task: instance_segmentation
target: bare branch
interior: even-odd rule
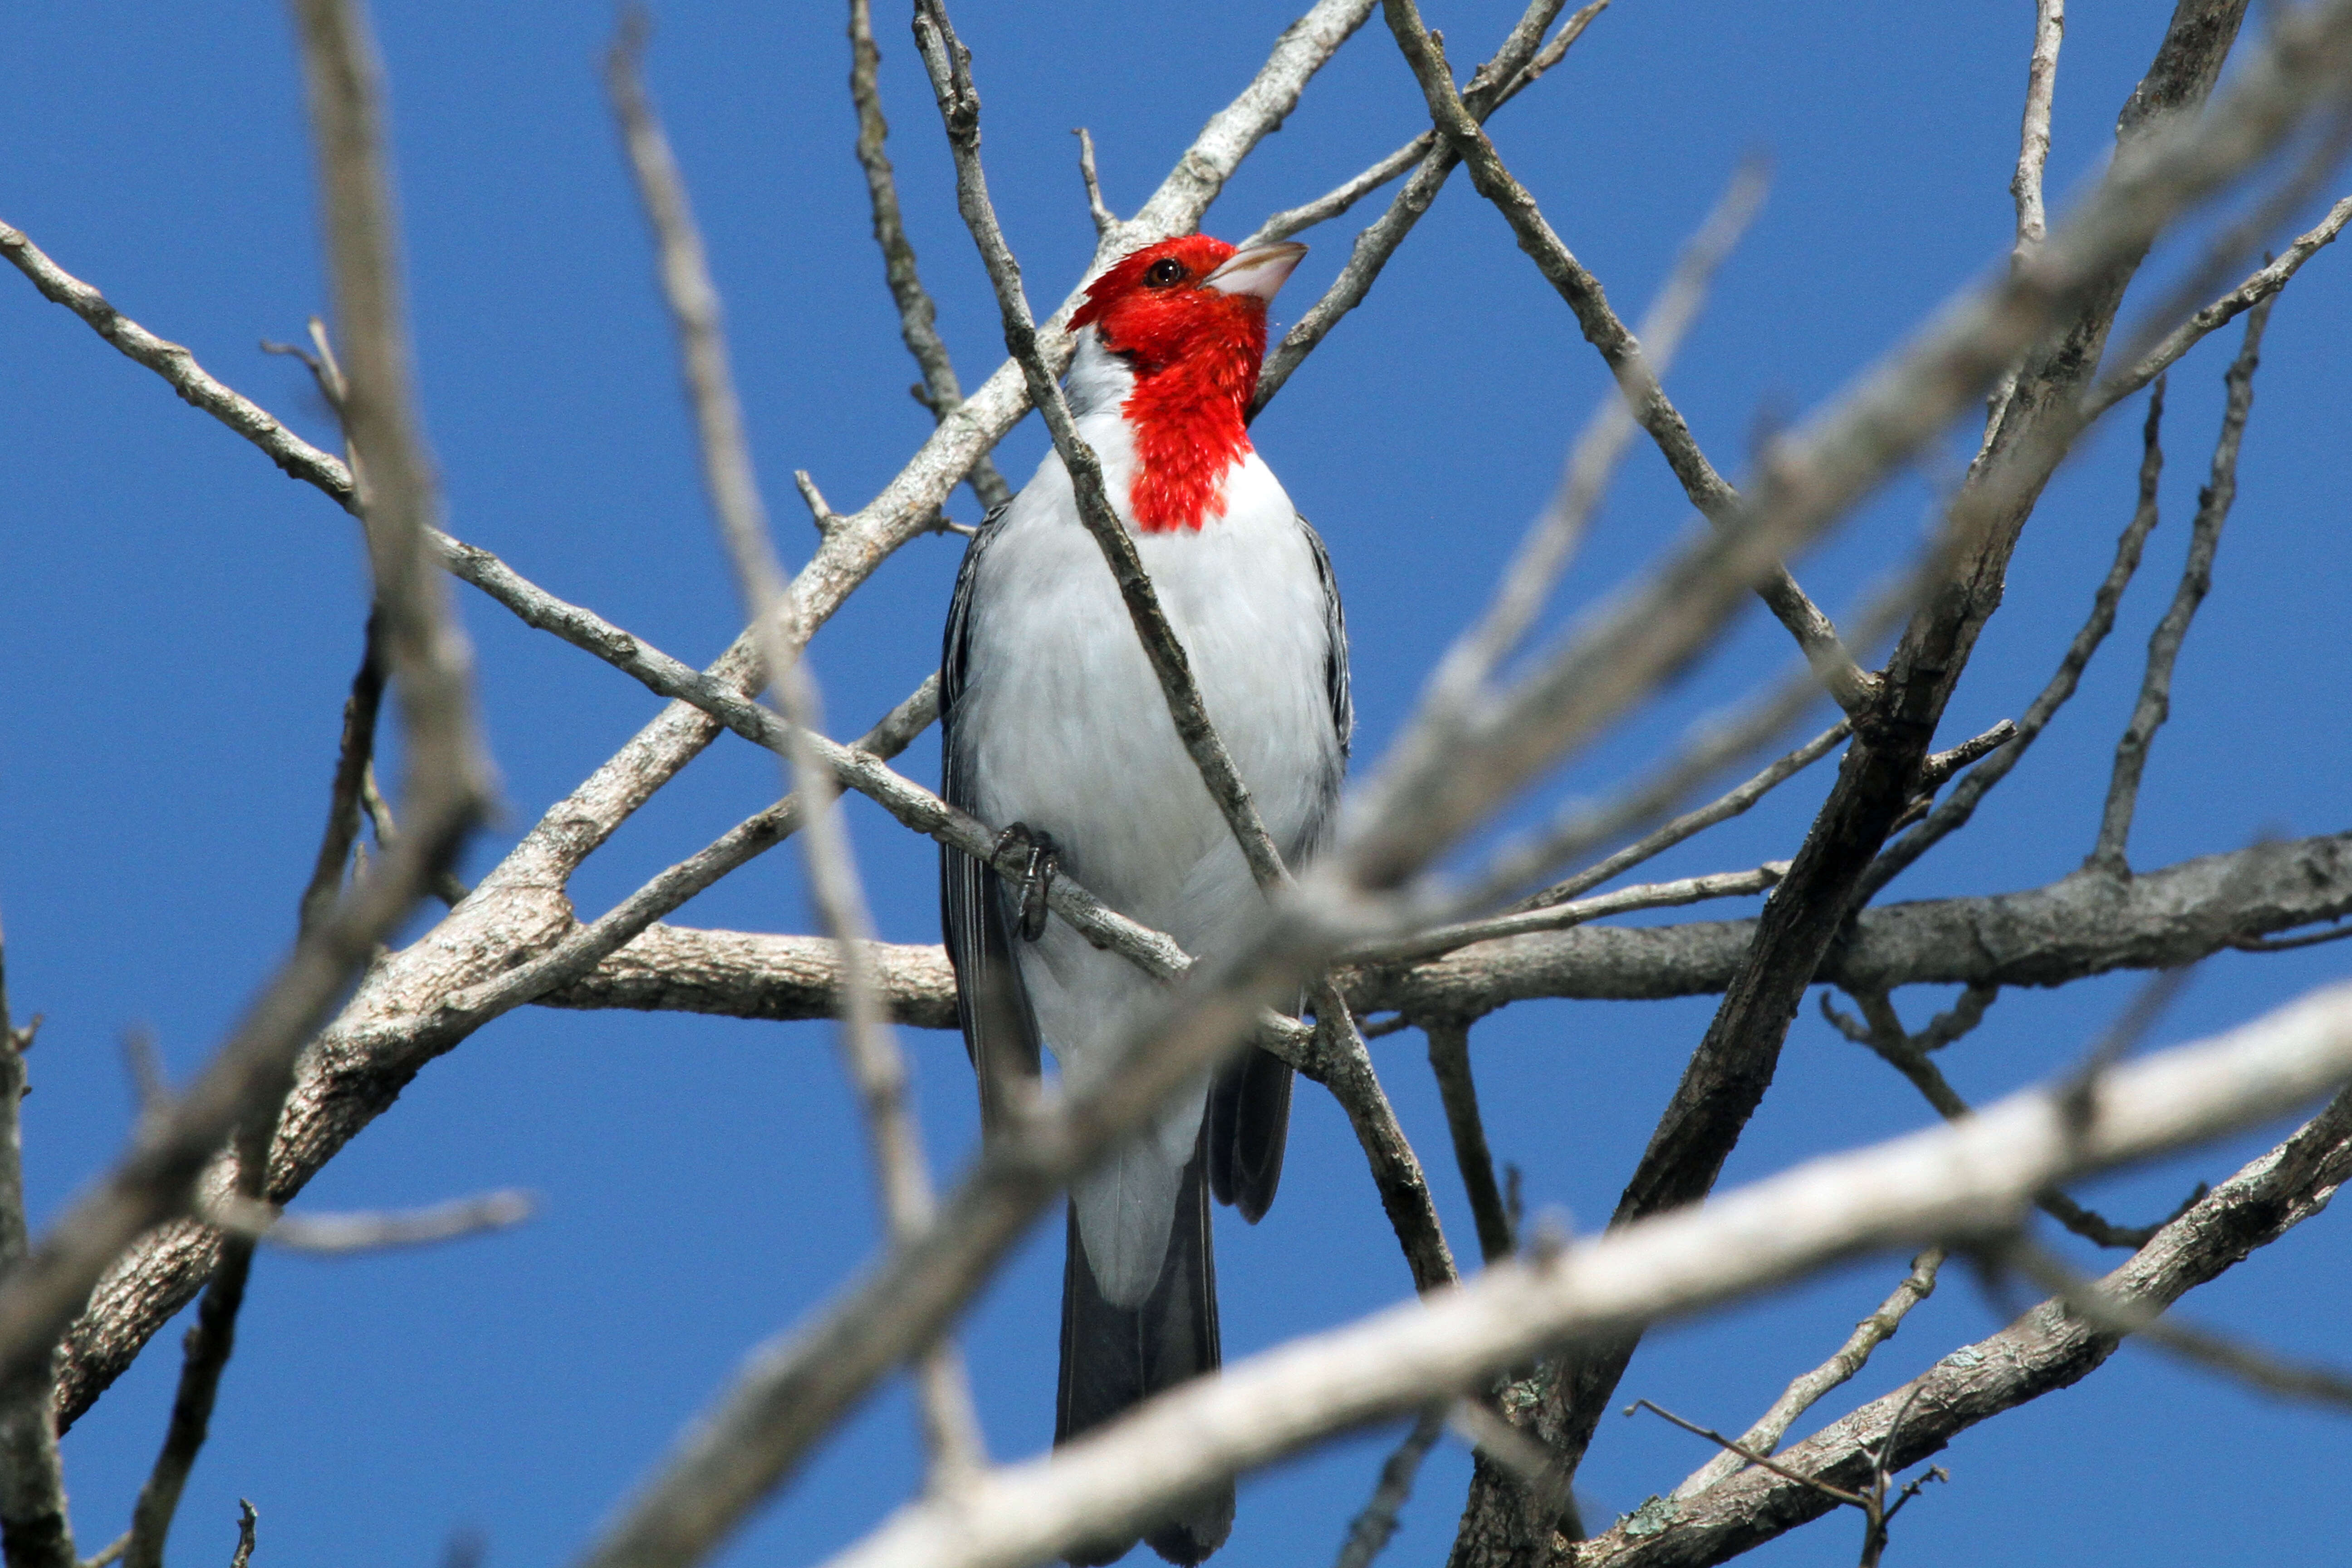
[[[1080,144],[1079,164],[1089,211],[1099,238],[1107,238],[1119,224],[1119,219],[1105,204],[1101,193],[1093,142],[1089,132],[1083,126],[1073,131]]]
[[[1768,892],[1786,873],[1787,862],[1773,862],[1751,870],[1696,877],[1628,888],[1598,896],[1428,930],[1409,937],[1362,945],[1345,951],[1341,961],[1360,965],[1383,965],[1434,957],[1473,944],[1535,932],[1565,930],[1608,915]]]
[[[796,831],[801,822],[801,800],[793,795],[746,820],[694,856],[666,869],[593,923],[572,929],[551,948],[480,985],[446,994],[438,1002],[443,1011],[467,1016],[470,1027],[582,979],[672,910]],[[858,742],[856,749],[881,757],[897,754],[929,721],[936,710],[937,679],[935,675]],[[837,987],[840,973],[837,960],[829,969]]]
[[[803,638],[783,619],[792,610],[788,581],[774,552],[743,432],[715,289],[678,169],[639,79],[645,22],[640,13],[627,22],[607,61],[608,86],[658,248],[661,284],[677,331],[712,508],[737,576],[772,689],[791,722],[788,778],[802,805],[802,838],[812,900],[839,951],[844,982],[842,1047],[866,1120],[885,1216],[893,1236],[904,1240],[931,1221],[936,1203],[919,1132],[908,1106],[907,1066],[864,966],[865,947],[874,940],[871,919],[835,799],[834,779],[809,740],[818,721],[815,688],[797,653]],[[978,1423],[956,1352],[943,1342],[928,1349],[917,1376],[934,1487],[951,1488],[985,1463]]]
[[[373,781],[371,764],[376,722],[386,674],[381,647],[381,616],[370,615],[362,658],[344,707],[342,730],[327,822],[316,857],[311,878],[299,904],[299,925],[308,928],[326,917],[341,891],[342,879],[359,829],[366,784]],[[389,837],[380,839],[388,848]]]
[[[1509,1256],[1515,1249],[1514,1227],[1497,1183],[1480,1113],[1469,1050],[1470,1023],[1463,1018],[1424,1021],[1431,1068],[1438,1084],[1459,1169],[1473,1212],[1484,1261],[1491,1265]]]
[[[1352,1520],[1335,1568],[1369,1568],[1394,1534],[1403,1505],[1409,1500],[1421,1466],[1446,1427],[1443,1410],[1432,1409],[1420,1417],[1382,1466],[1377,1488],[1362,1510]]]
[[[2113,1352],[2120,1339],[2051,1300],[1986,1340],[1953,1352],[1916,1381],[1846,1416],[1782,1456],[1805,1474],[1859,1479],[1880,1459],[1904,1466],[1929,1457],[1958,1432],[2088,1374]],[[2111,1300],[2146,1310],[2166,1306],[2318,1212],[2352,1169],[2352,1098],[2343,1097],[2280,1146],[2253,1161],[2158,1234],[2147,1247],[2100,1281]],[[1685,1501],[1638,1535],[1621,1527],[1580,1546],[1578,1563],[1607,1568],[1707,1568],[1743,1552],[1827,1510],[1778,1478],[1750,1470]],[[1896,1411],[1906,1412],[1899,1444],[1887,1443]]]
[[[1449,745],[1449,729],[1486,694],[1497,667],[1520,647],[1580,543],[1633,435],[1634,421],[1623,397],[1612,388],[1589,417],[1573,444],[1559,487],[1503,572],[1483,616],[1458,635],[1426,683],[1412,722],[1434,747]],[[1642,323],[1650,363],[1657,374],[1669,366],[1701,305],[1713,276],[1760,207],[1767,184],[1761,166],[1752,163],[1741,168],[1696,235],[1686,244],[1657,301]]]
[[[236,1321],[249,1276],[254,1248],[250,1239],[234,1239],[224,1245],[221,1261],[199,1307],[197,1321],[186,1337],[182,1368],[164,1441],[136,1501],[122,1558],[126,1568],[163,1568],[166,1538],[186,1480],[206,1438],[220,1379],[234,1349]]]
[[[2320,224],[2291,242],[2284,252],[2249,277],[2239,287],[2199,310],[2126,372],[2099,384],[2085,402],[2084,417],[2093,420],[2126,396],[2158,378],[2200,340],[2257,303],[2274,297],[2314,254],[2334,241],[2352,217],[2352,195],[2339,200]]]
[[[1313,202],[1270,216],[1243,244],[1242,248],[1286,239],[1347,212],[1361,198],[1428,159],[1437,142],[1434,131],[1424,131],[1384,158]],[[1570,16],[1557,33],[1489,102],[1483,95],[1504,61],[1499,56],[1478,68],[1465,104],[1483,119],[1515,97],[1559,63],[1591,22],[1607,8],[1612,0],[1591,0]],[[1448,148],[1438,153],[1447,171],[1460,161]],[[1516,53],[1520,35],[1517,30],[1505,47]],[[1546,5],[1542,11],[1547,24],[1558,8]],[[1395,248],[1391,243],[1380,259]]]
[[[414,1210],[345,1214],[287,1214],[269,1203],[231,1196],[205,1205],[205,1217],[236,1241],[265,1242],[289,1250],[324,1256],[340,1256],[438,1244],[513,1226],[531,1217],[536,1205],[527,1193],[504,1190]]]
[[[2058,58],[2064,29],[2064,0],[2037,0],[2034,38],[2029,62],[2028,85],[2021,123],[2020,156],[2011,187],[2017,208],[2016,255],[2021,261],[2041,244],[2047,231],[2042,195],[2043,172],[2051,144],[2051,121]]]
[[[1706,805],[1684,814],[1593,866],[1519,901],[1514,910],[1549,908],[1566,902],[1721,822],[1743,814],[1766,794],[1828,753],[1851,734],[1851,722],[1843,719]],[[1625,816],[1636,819],[1656,810],[1647,798],[1626,805]]]
[[[2158,489],[2163,459],[2159,438],[2164,405],[2165,381],[2158,376],[2143,430],[2143,457],[2138,474],[2138,501],[2118,542],[2113,563],[2095,595],[2091,613],[2072,641],[2055,673],[2018,721],[2016,738],[1973,769],[1924,822],[1883,851],[1861,881],[1858,897],[1866,900],[1938,841],[1967,824],[1984,795],[2008,774],[2076,689],[2084,668],[2113,627],[2118,602],[2139,565],[2146,541],[2159,518]]]
[[[1818,1161],[1732,1194],[1610,1232],[1554,1258],[1496,1265],[1454,1290],[1227,1367],[1219,1378],[1186,1385],[1042,1458],[998,1470],[962,1495],[909,1505],[861,1543],[834,1560],[833,1568],[1013,1568],[1142,1519],[1174,1497],[1294,1452],[1330,1433],[1408,1409],[1564,1341],[1619,1333],[1637,1322],[1679,1314],[1859,1250],[1995,1226],[2049,1182],[2193,1141],[2305,1102],[2352,1071],[2352,986],[2336,986],[2207,1044],[2158,1054],[2107,1076],[2089,1130],[2074,1139],[2063,1108],[2047,1092],[2016,1096],[1966,1123],[1933,1129],[1854,1154]],[[1782,1468],[1839,1485],[1832,1469],[1802,1447],[1781,1457]],[[1896,1469],[1932,1429],[1924,1401],[1920,1435],[1874,1458]]]
[[[1459,1276],[1427,1186],[1424,1173],[1380,1084],[1364,1041],[1347,1005],[1328,984],[1316,991],[1318,1078],[1339,1101],[1364,1152],[1387,1214],[1412,1271],[1415,1289],[1424,1294],[1457,1283]]]
[[[1857,1028],[1832,1009],[1825,991],[1822,997],[1823,1015],[1850,1039],[1869,1048],[1906,1078],[1947,1121],[1958,1121],[1972,1113],[1927,1054],[1974,1028],[1997,994],[1996,986],[1971,986],[1959,1005],[1916,1037],[1906,1031],[1885,991],[1856,994],[1868,1026]],[[2036,1205],[2069,1230],[2098,1246],[2135,1250],[2146,1245],[2161,1226],[2120,1226],[2059,1191],[2039,1194]],[[2166,972],[2175,975],[2187,973],[2178,969]]]
[[[880,53],[873,37],[869,0],[850,0],[848,30],[852,57],[849,88],[859,124],[856,153],[867,182],[874,235],[885,260],[887,280],[899,312],[902,338],[924,378],[917,395],[938,421],[946,419],[964,401],[950,354],[935,326],[936,307],[920,279],[914,250],[905,232],[893,169],[886,150],[888,129],[880,106],[877,77]],[[988,454],[980,455],[966,476],[984,509],[993,510],[1011,500],[1012,491]]]
[[[2010,1244],[1996,1250],[1998,1260],[2028,1275],[2040,1288],[2052,1290],[2068,1311],[2107,1331],[2137,1338],[2178,1358],[2269,1394],[2326,1405],[2340,1410],[2352,1409],[2352,1375],[2329,1366],[2290,1360],[2208,1330],[2176,1321],[2151,1306],[2121,1300],[2040,1248],[2028,1244]]]
[[[34,1373],[0,1383],[0,1542],[11,1568],[76,1568],[78,1557],[66,1496],[53,1409],[53,1378],[46,1363]],[[23,1180],[21,1101],[30,1088],[24,1052],[31,1046],[34,1029],[15,1026],[6,985],[5,935],[0,935],[0,1279],[18,1268],[27,1252],[28,1239]]]
[[[1862,1496],[1788,1469],[1762,1453],[1714,1430],[1697,1425],[1670,1412],[1644,1398],[1626,1407],[1623,1413],[1629,1416],[1645,1408],[1682,1429],[1717,1443],[1727,1457],[1744,1464],[1759,1466],[1775,1475],[1810,1488],[1834,1501],[1860,1508],[1866,1506]]]
[[[248,1500],[239,1498],[239,1510],[238,1540],[229,1568],[248,1568],[256,1545],[256,1529],[257,1522],[257,1511]]]
[[[1771,1406],[1739,1439],[1739,1447],[1759,1454],[1772,1454],[1791,1425],[1819,1400],[1862,1371],[1876,1348],[1895,1337],[1909,1310],[1932,1294],[1945,1254],[1941,1247],[1930,1247],[1915,1258],[1910,1272],[1876,1310],[1858,1322],[1852,1334],[1828,1361],[1793,1380]],[[1671,1495],[1674,1501],[1685,1500],[1739,1471],[1746,1462],[1735,1452],[1726,1451],[1685,1480]]]
[[[2352,913],[2352,834],[2253,847],[2140,874],[2123,888],[2077,877],[2016,893],[1900,903],[1865,909],[1822,965],[1816,979],[1858,991],[1928,984],[2052,986],[2120,969],[2171,968],[2241,944],[2260,931],[2285,930]],[[1643,927],[1592,925],[1486,943],[1409,967],[1345,970],[1339,978],[1357,1014],[1395,1010],[1413,1018],[1475,1016],[1518,1001],[1549,998],[1648,1000],[1719,993],[1730,983],[1758,931],[1754,919]],[[570,988],[540,998],[550,1006],[667,1008],[772,1020],[834,1016],[838,970],[823,939],[655,926]],[[940,947],[878,945],[872,952],[895,1017],[923,1027],[954,1029],[952,975]]]
[[[661,694],[688,704],[757,744],[782,754],[793,742],[793,727],[742,695],[733,679],[698,671],[585,609],[553,597],[521,577],[488,552],[449,540],[450,568],[535,627],[547,630],[625,671]],[[806,739],[838,783],[869,796],[907,826],[1016,876],[1021,869],[1013,849],[999,850],[999,833],[943,802],[929,791],[879,764],[879,759],[812,733]],[[1098,945],[1115,951],[1161,979],[1182,973],[1190,962],[1171,940],[1109,910],[1071,877],[1057,876],[1046,891],[1051,909]],[[926,726],[936,712],[935,689],[921,718]]]
[[[2131,719],[2118,742],[2097,843],[2085,868],[2121,877],[2129,874],[2126,848],[2147,751],[2155,734],[2168,714],[2171,679],[2177,657],[2200,605],[2210,585],[2212,566],[2221,531],[2235,498],[2237,460],[2252,399],[2252,378],[2259,361],[2260,342],[2273,301],[2266,299],[2250,310],[2241,350],[2226,375],[2226,409],[2207,485],[2201,492],[2182,575],[2170,605],[2151,635],[2142,686]]]

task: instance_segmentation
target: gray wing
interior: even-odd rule
[[[1232,1205],[1253,1225],[1267,1211],[1279,1186],[1294,1078],[1290,1066],[1269,1053],[1253,1047],[1224,1067],[1213,1084],[1208,1110],[1207,1146],[1211,1188],[1217,1200]],[[1334,817],[1351,737],[1353,717],[1343,610],[1327,551],[1316,531],[1301,517],[1297,521],[1313,553],[1324,592],[1328,643],[1324,674],[1331,720],[1338,743],[1335,762],[1317,808],[1286,854],[1295,866],[1322,848]]]
[[[1338,765],[1325,784],[1322,799],[1290,858],[1298,863],[1310,858],[1324,847],[1336,812],[1352,739],[1353,716],[1348,643],[1342,603],[1327,550],[1317,531],[1302,516],[1297,520],[1312,552],[1323,589],[1327,638],[1325,682],[1332,723],[1337,739]]]
[[[945,943],[956,978],[960,1025],[979,1080],[984,1130],[1000,1123],[1004,1088],[1019,1079],[1041,1076],[1040,1036],[1014,953],[1003,885],[995,873],[983,864],[943,845],[940,853],[940,904]],[[943,798],[961,810],[973,811],[976,795],[958,732],[961,698],[968,679],[969,618],[978,564],[995,536],[1003,508],[990,512],[966,550],[943,637],[940,690]]]

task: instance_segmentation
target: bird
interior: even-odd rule
[[[1099,544],[1083,523],[1063,458],[1049,452],[1022,491],[987,518],[966,546],[945,631],[940,688],[945,799],[1027,847],[1026,875],[1012,879],[951,847],[941,854],[942,921],[965,1041],[979,1078],[984,1133],[1004,1128],[1009,1097],[1041,1077],[1043,1046],[1069,1091],[1097,1082],[1123,1032],[1156,1005],[1160,984],[1045,910],[1045,879],[1063,873],[1201,960],[1235,952],[1264,897],[1179,735]],[[1101,272],[1071,318],[1076,351],[1065,384],[1076,427],[1100,459],[1105,489],[1189,658],[1205,707],[1287,865],[1304,864],[1330,835],[1353,729],[1343,614],[1328,552],[1252,443],[1245,422],[1267,342],[1267,307],[1307,248],[1290,241],[1246,247],[1191,234],[1139,247]],[[1157,1119],[1070,1188],[1055,1441],[1066,1442],[1167,1387],[1216,1369],[1222,1358],[1209,1206],[1212,1194],[1255,1225],[1273,1200],[1283,1165],[1293,1081],[1289,1065],[1254,1046],[1230,1065],[1191,1084]],[[1141,1538],[1171,1563],[1200,1563],[1230,1534],[1235,1502],[1230,1482],[1177,1504]],[[1108,1563],[1133,1547],[1133,1538],[1081,1548],[1073,1563]]]

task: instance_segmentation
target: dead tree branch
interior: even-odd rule
[[[1837,1482],[1860,1478],[1874,1456],[1901,1468],[1931,1457],[1962,1430],[2088,1375],[2111,1355],[2123,1336],[2046,1301],[1996,1334],[1948,1354],[1918,1378],[1778,1455],[1790,1469]],[[2144,1311],[2159,1310],[2320,1211],[2352,1170],[2352,1097],[2341,1097],[2284,1143],[2249,1163],[2158,1233],[2147,1247],[2098,1282],[2110,1300]],[[1710,1568],[1823,1514],[1832,1505],[1770,1473],[1749,1469],[1654,1515],[1638,1533],[1620,1526],[1578,1546],[1577,1568]],[[1899,1443],[1886,1443],[1895,1414],[1907,1408]]]
[[[2225,377],[2226,409],[2207,485],[2201,490],[2182,574],[2170,605],[2151,634],[2142,685],[2130,721],[2118,742],[2098,839],[2085,867],[2111,876],[2129,875],[2126,848],[2148,749],[2158,730],[2168,715],[2171,679],[2178,655],[2209,587],[2221,531],[2235,499],[2237,462],[2252,399],[2252,378],[2258,364],[2261,341],[2273,301],[2267,299],[2251,309],[2241,349]]]
[[[921,280],[914,250],[906,234],[893,168],[886,149],[888,128],[880,106],[878,82],[880,53],[873,36],[869,0],[850,0],[848,31],[853,58],[848,85],[858,123],[856,154],[867,184],[875,239],[884,257],[887,280],[899,314],[902,338],[923,378],[915,394],[938,421],[946,419],[964,400],[952,362],[936,326],[936,306]],[[984,510],[992,510],[1010,501],[1012,490],[985,452],[972,465],[967,479]]]
[[[2012,1098],[1967,1123],[1934,1129],[1858,1153],[1816,1162],[1708,1203],[1621,1227],[1560,1255],[1492,1267],[1457,1289],[1227,1367],[1220,1378],[1187,1385],[1042,1458],[998,1470],[962,1495],[912,1504],[833,1563],[832,1568],[1016,1568],[1132,1521],[1192,1489],[1287,1455],[1328,1434],[1423,1405],[1556,1343],[1620,1333],[1632,1323],[1693,1311],[1745,1286],[1789,1279],[1813,1264],[1871,1247],[2000,1226],[2040,1186],[2115,1159],[2142,1155],[2224,1121],[2257,1121],[2251,1100],[2301,1105],[2352,1072],[2352,987],[2336,986],[2209,1044],[2147,1058],[2106,1076],[2089,1128],[2072,1137],[2061,1098],[2040,1092]],[[1933,1422],[1907,1442],[1882,1442],[1873,1466],[1898,1471],[1941,1443]],[[2352,1135],[2332,1110],[2328,1169],[2352,1161]],[[1801,1449],[1781,1456],[1781,1469],[1843,1486]],[[1708,1498],[1745,1484],[1743,1476],[1702,1495]]]

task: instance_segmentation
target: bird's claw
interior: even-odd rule
[[[1024,865],[1017,879],[1018,896],[1016,929],[1022,940],[1034,942],[1043,937],[1047,913],[1047,894],[1059,865],[1058,849],[1051,835],[1017,822],[1006,828],[997,840],[996,854],[1000,858],[1009,851],[1024,852]]]

